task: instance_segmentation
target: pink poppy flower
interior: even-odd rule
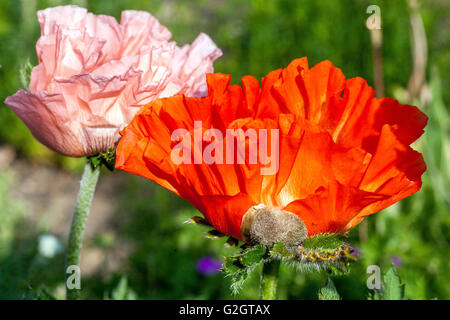
[[[140,107],[160,97],[168,97],[180,93],[188,96],[199,97],[207,95],[206,79],[205,74],[213,72],[213,62],[223,53],[206,34],[201,33],[192,44],[179,47],[171,40],[171,33],[149,13],[140,11],[123,11],[120,24],[111,16],[89,14],[86,9],[72,6],[60,6],[39,11],[37,15],[41,28],[41,36],[37,42],[36,47],[39,64],[32,69],[29,91],[21,90],[4,100],[29,128],[36,139],[51,149],[65,155],[79,157],[106,151],[110,147],[115,146],[120,138],[119,131],[129,123]]]

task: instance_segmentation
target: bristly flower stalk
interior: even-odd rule
[[[270,260],[264,263],[263,268],[261,275],[260,286],[260,300],[276,300],[277,294],[278,279],[279,269],[281,261],[279,260]]]
[[[67,272],[69,267],[74,266],[80,267],[80,257],[83,239],[87,220],[91,206],[94,194],[100,173],[101,165],[93,165],[91,161],[88,158],[80,183],[80,187],[71,226],[68,243],[65,267],[66,277],[69,276]],[[80,298],[80,288],[68,288],[68,278],[66,278],[66,299],[75,300]]]

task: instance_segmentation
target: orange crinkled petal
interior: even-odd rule
[[[304,222],[310,236],[319,233],[343,233],[357,225],[365,216],[375,213],[419,190],[421,186],[421,176],[426,168],[422,156],[408,146],[422,134],[427,118],[417,107],[400,104],[392,98],[375,99],[373,90],[362,78],[346,79],[342,72],[328,61],[322,62],[310,69],[306,58],[294,60],[287,68],[273,71],[263,78],[261,84],[252,76],[242,77],[242,86],[230,84],[231,76],[223,74],[207,74],[208,96],[203,98],[189,98],[182,95],[160,99],[144,107],[121,133],[123,137],[118,145],[116,167],[148,178],[191,202],[217,230],[241,240],[240,229],[242,217],[251,206],[261,204],[285,209],[299,216]],[[233,163],[226,163],[226,146],[234,138],[226,135],[230,129],[278,132],[276,171],[270,174],[261,174],[268,164],[250,162],[250,137],[246,137],[245,162],[239,163],[235,144]],[[195,131],[199,122],[203,133],[214,128],[219,136],[200,138],[201,144],[189,151],[187,155],[192,164],[174,162],[170,155],[180,140],[173,141],[172,136],[175,130],[184,129],[183,146],[195,145]],[[194,163],[197,155],[202,155],[213,140],[225,147],[219,157],[223,161]],[[268,150],[277,150],[268,137]],[[257,138],[258,147],[263,141],[260,134]]]

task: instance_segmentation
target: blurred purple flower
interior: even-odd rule
[[[219,260],[208,256],[204,256],[197,261],[197,266],[196,264],[197,271],[203,275],[208,276],[213,275],[219,273],[223,263]]]
[[[391,258],[391,263],[396,267],[400,267],[402,264],[402,260],[399,256],[395,255],[392,255]]]

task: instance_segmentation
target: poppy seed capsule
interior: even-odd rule
[[[242,219],[240,231],[244,241],[254,244],[272,247],[276,241],[280,241],[288,248],[295,248],[303,243],[307,236],[307,230],[302,220],[296,215],[290,212],[275,208],[262,205],[250,207]]]

